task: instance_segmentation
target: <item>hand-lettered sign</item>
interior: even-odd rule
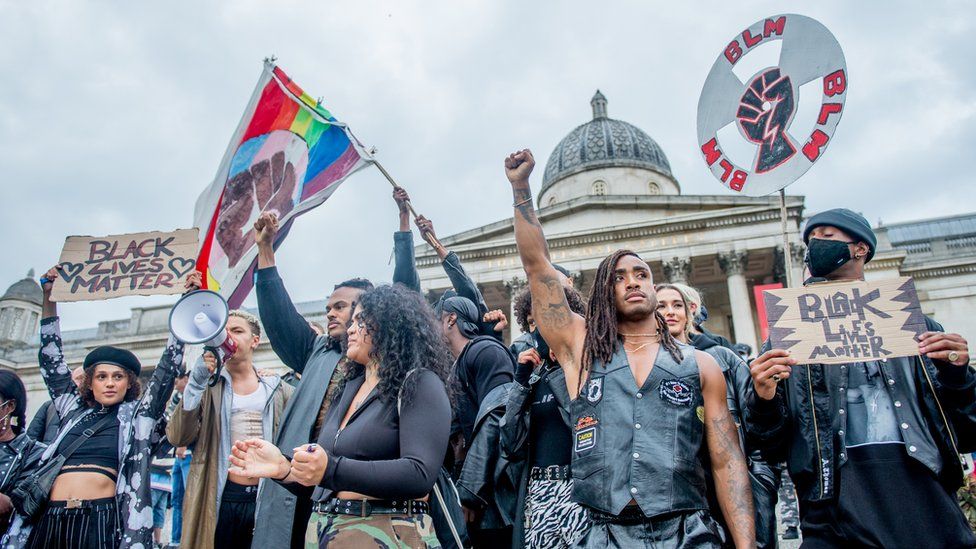
[[[816,20],[800,15],[786,14],[773,16],[757,22],[732,39],[710,69],[698,105],[697,132],[700,151],[713,174],[728,188],[749,196],[764,196],[782,189],[800,177],[821,157],[842,115],[848,84],[845,58],[840,46],[829,30]],[[810,135],[796,135],[790,131],[800,99],[800,86],[815,80],[822,81],[821,107]],[[733,71],[733,67],[755,48],[775,40],[782,40],[778,65],[762,68],[743,83]],[[723,152],[724,148],[718,140],[718,132],[730,124],[736,124],[739,135],[756,148],[751,167],[738,166]]]
[[[919,354],[917,336],[927,330],[924,317],[921,311],[913,279],[903,277],[884,281],[864,282],[823,283],[797,288],[765,291],[765,305],[769,326],[769,337],[772,348],[790,350],[791,356],[801,364],[828,364],[878,360]]]
[[[100,237],[82,236],[69,236],[66,240],[58,266],[59,276],[52,291],[52,300],[57,302],[107,299],[130,295],[178,294],[184,291],[183,279],[196,267],[196,258],[199,248],[199,232],[196,228],[169,232],[152,232]]]

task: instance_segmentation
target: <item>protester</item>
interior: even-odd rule
[[[60,424],[57,412],[51,399],[41,405],[27,429],[27,435],[33,439],[46,445],[51,443],[56,436],[60,428]],[[71,377],[75,384],[80,387],[84,379],[84,368],[80,366],[72,370]]]
[[[181,404],[174,413],[167,430],[170,443],[176,446],[195,446],[182,507],[184,539],[188,545],[197,549],[205,549],[222,546],[247,547],[251,544],[255,522],[255,509],[259,488],[257,479],[241,477],[229,470],[228,456],[234,441],[254,437],[272,440],[278,432],[285,406],[294,390],[276,375],[259,376],[253,364],[253,354],[260,342],[261,329],[257,318],[245,311],[233,310],[228,315],[226,333],[236,343],[237,351],[226,359],[214,384],[208,382],[218,366],[213,353],[205,352],[191,371]]]
[[[457,295],[440,301],[434,310],[440,315],[442,330],[446,335],[450,351],[455,358],[454,376],[458,391],[457,419],[452,431],[456,444],[454,468],[457,472],[458,488],[475,547],[493,547],[510,542],[512,517],[516,496],[514,482],[502,482],[501,475],[505,468],[499,459],[499,426],[507,399],[507,392],[514,375],[514,359],[505,346],[492,336],[479,335],[479,311],[471,300]]]
[[[267,440],[253,439],[236,442],[231,459],[239,475],[276,479],[297,493],[310,494],[315,506],[306,530],[306,547],[403,547],[422,548],[438,546],[427,501],[448,447],[452,406],[445,385],[450,375],[450,357],[436,322],[420,294],[399,285],[379,287],[361,294],[348,333],[347,357],[350,365],[316,442],[298,446],[290,459]]]
[[[572,431],[570,417],[570,399],[562,369],[552,357],[548,345],[537,330],[525,330],[533,338],[533,346],[519,354],[515,371],[515,383],[509,393],[504,417],[501,426],[500,441],[502,455],[516,473],[518,492],[512,547],[536,549],[555,549],[572,547],[585,533],[589,525],[589,518],[584,508],[572,500],[572,482],[570,466],[572,455]],[[531,292],[525,287],[516,298],[516,318],[527,329],[531,305]],[[585,318],[585,306],[582,296],[574,288],[566,287],[565,292],[570,309]]]
[[[564,371],[574,423],[572,470],[574,499],[589,509],[592,526],[578,545],[585,547],[647,547],[664,542],[670,547],[719,547],[723,533],[708,512],[700,453],[708,451],[720,505],[737,548],[752,547],[755,543],[753,510],[746,463],[738,443],[738,435],[727,407],[725,383],[720,368],[709,355],[674,341],[657,310],[650,267],[633,252],[620,249],[603,260],[597,270],[585,319],[571,311],[557,270],[552,267],[544,234],[533,207],[528,178],[535,164],[530,151],[524,149],[505,158],[505,170],[513,189],[515,237],[531,291],[536,325]]]
[[[729,411],[738,431],[740,443],[748,461],[755,515],[757,546],[761,548],[775,548],[777,544],[777,530],[775,510],[780,471],[766,462],[759,451],[747,443],[742,418],[745,405],[752,387],[748,366],[739,355],[708,335],[698,331],[692,320],[702,305],[701,295],[697,290],[683,284],[656,284],[658,308],[665,321],[672,336],[679,342],[692,345],[695,349],[706,352],[716,360],[725,377]],[[718,502],[715,495],[713,478],[709,478],[709,506],[714,517],[728,533],[729,527],[722,519]]]
[[[44,510],[36,522],[27,522],[23,515],[16,516],[4,539],[3,547],[29,547],[39,549],[80,548],[144,548],[152,545],[152,497],[148,479],[152,450],[163,438],[163,415],[176,377],[182,366],[183,345],[171,336],[145,392],[141,392],[138,376],[141,371],[141,363],[131,351],[109,346],[97,347],[86,356],[84,363],[85,378],[80,388],[74,384],[64,359],[56,304],[50,300],[53,282],[58,276],[57,268],[52,268],[44,275],[39,359],[40,370],[58,413],[61,427],[57,437],[41,457],[46,462],[58,452],[63,453],[81,437],[88,437],[79,448],[68,456],[54,483]],[[187,290],[199,287],[199,274],[195,273],[186,280]]]
[[[9,494],[21,471],[35,466],[45,448],[44,444],[38,443],[23,430],[26,415],[27,399],[24,384],[16,374],[7,370],[0,370],[0,532],[7,530],[14,508]]]
[[[746,426],[764,447],[764,453],[769,460],[785,459],[799,498],[803,547],[974,547],[976,540],[953,495],[963,480],[958,453],[976,450],[976,374],[969,366],[970,356],[966,340],[957,334],[944,333],[940,324],[926,317],[927,331],[919,337],[919,355],[878,361],[798,366],[788,350],[772,349],[767,340],[750,367],[755,389],[747,410]],[[802,234],[808,249],[805,261],[813,277],[807,282],[864,280],[865,264],[873,258],[878,240],[865,217],[846,209],[832,209],[810,217]]]

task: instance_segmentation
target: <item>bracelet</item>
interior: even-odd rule
[[[279,478],[274,478],[273,480],[280,482],[281,482],[288,478],[292,471],[292,467],[290,461],[289,464],[289,469],[287,473],[283,477]]]
[[[47,278],[42,276],[39,280],[41,286],[43,286],[45,284],[50,282],[53,283],[53,280]]]
[[[532,198],[531,196],[521,201],[513,204],[513,208],[514,206],[516,208],[524,204],[531,202]]]

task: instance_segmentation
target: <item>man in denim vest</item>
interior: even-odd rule
[[[721,547],[724,536],[708,512],[702,458],[706,451],[714,477],[718,501],[731,531],[735,547],[755,547],[754,520],[750,483],[736,428],[726,405],[726,387],[721,369],[711,356],[674,341],[656,310],[656,296],[649,266],[633,252],[621,249],[604,259],[597,270],[586,319],[570,311],[559,273],[550,262],[546,240],[532,204],[528,178],[535,163],[530,151],[522,150],[505,159],[506,175],[513,187],[515,236],[533,299],[533,318],[565,373],[573,421],[573,498],[589,510],[593,525],[579,545],[589,548],[618,547]]]

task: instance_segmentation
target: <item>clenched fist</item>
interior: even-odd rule
[[[263,212],[254,224],[255,242],[260,247],[270,247],[272,246],[279,227],[277,215],[273,212]]]
[[[504,161],[506,176],[511,183],[529,182],[527,181],[535,165],[534,157],[529,149],[524,149],[509,155]]]

